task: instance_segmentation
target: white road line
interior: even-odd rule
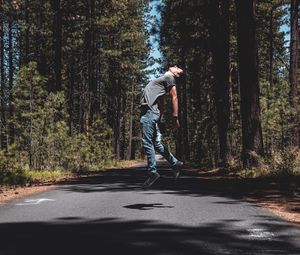
[[[44,198],[40,198],[38,199],[26,199],[25,198],[24,203],[18,203],[15,205],[35,205],[39,204],[43,202],[49,201],[53,202],[51,201],[56,201],[53,199]]]

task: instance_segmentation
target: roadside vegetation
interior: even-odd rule
[[[290,178],[294,177],[296,178],[300,176],[300,150],[296,148],[291,149],[287,149],[280,151],[274,151],[269,155],[263,158],[256,155],[252,155],[257,158],[258,165],[256,168],[246,169],[240,169],[238,172],[240,176],[245,177],[254,177],[252,178],[261,177],[286,178]]]
[[[149,81],[150,74],[163,74],[171,65],[179,65],[187,74],[177,82],[180,130],[174,136],[169,125],[171,116],[170,97],[166,101],[166,110],[163,118],[169,131],[164,135],[165,143],[178,158],[189,165],[204,169],[220,169],[243,178],[259,178],[266,177],[292,179],[299,175],[299,147],[300,143],[299,120],[299,27],[299,1],[267,0],[258,1],[252,0],[183,1],[165,0],[154,1],[126,0],[113,1],[107,0],[72,1],[2,0],[0,7],[0,183],[26,183],[49,180],[96,171],[143,158],[139,117],[139,101],[142,90]],[[155,59],[151,53],[155,46],[162,54]],[[152,68],[154,63],[159,64],[157,69]]]
[[[101,165],[102,166],[95,167],[95,165],[91,168],[84,171],[75,172],[70,170],[62,169],[51,170],[23,169],[8,171],[1,171],[0,178],[0,186],[22,186],[41,185],[51,183],[57,183],[65,180],[77,178],[81,176],[95,174],[111,169],[120,169],[130,167],[141,162],[138,160],[132,160],[128,161],[124,160],[125,161],[111,161]]]

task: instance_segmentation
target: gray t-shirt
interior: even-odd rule
[[[145,88],[142,95],[140,103],[141,106],[146,105],[155,113],[159,115],[160,113],[157,102],[158,98],[166,94],[168,90],[168,88],[172,86],[176,86],[176,81],[173,75],[166,73],[165,74],[149,82]]]

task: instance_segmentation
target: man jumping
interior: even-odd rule
[[[141,113],[140,121],[142,129],[142,140],[143,148],[147,157],[148,177],[144,183],[142,188],[149,188],[160,176],[157,170],[156,166],[155,151],[158,151],[171,165],[174,172],[175,178],[179,177],[183,162],[182,162],[175,158],[161,142],[161,134],[159,128],[160,119],[163,112],[163,96],[168,93],[171,97],[172,107],[172,117],[173,121],[172,126],[173,130],[177,130],[179,128],[178,111],[178,102],[176,86],[176,78],[180,77],[184,71],[176,66],[172,66],[163,75],[149,82],[145,88],[140,101]]]

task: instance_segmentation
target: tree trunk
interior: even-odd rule
[[[176,153],[176,157],[180,159],[182,159],[183,155],[183,136],[182,127],[174,131],[173,132],[175,143]],[[178,118],[181,123],[182,121],[183,116],[182,109],[182,104],[183,100],[182,93],[183,95],[182,89],[182,85],[183,84],[179,83],[175,86],[177,87],[178,103]]]
[[[121,124],[120,118],[121,116],[120,112],[121,108],[121,98],[120,96],[115,98],[116,100],[116,106],[117,106],[116,110],[115,114],[116,113],[114,121],[114,150],[115,158],[118,162],[119,161],[121,157],[120,149],[120,142]]]
[[[292,121],[293,125],[292,132],[292,138],[291,142],[293,146],[299,147],[299,126],[298,107],[297,98],[298,94],[297,87],[297,83],[298,61],[298,47],[299,41],[298,37],[299,35],[298,20],[298,16],[299,0],[291,0],[290,19],[291,26],[290,39],[290,68],[289,72],[290,88],[290,104],[293,112],[292,115]]]
[[[182,132],[183,152],[182,159],[184,160],[188,160],[190,159],[189,134],[188,119],[188,115],[187,92],[187,82],[185,77],[183,78],[182,87],[182,104],[181,106],[182,110],[182,114],[181,118],[182,122],[181,124],[182,126],[181,128]],[[185,68],[185,57],[186,59],[185,49],[183,49],[182,52],[182,62],[181,60],[182,68],[186,69]]]
[[[132,156],[132,140],[133,118],[134,100],[134,84],[132,84],[131,97],[130,114],[129,126],[128,137],[128,145],[127,149],[126,160],[130,160]]]
[[[9,68],[9,81],[8,85],[9,91],[9,96],[8,94],[9,100],[8,104],[9,106],[9,114],[8,118],[11,118],[13,114],[12,101],[12,93],[14,74],[14,66],[13,55],[14,57],[13,50],[13,36],[12,32],[13,28],[13,18],[12,14],[9,18],[8,23],[8,42]],[[14,128],[12,124],[9,124],[8,126],[7,139],[7,145],[12,143],[13,142],[14,132]]]
[[[217,122],[219,139],[221,164],[226,166],[230,165],[231,159],[231,152],[229,136],[230,107],[229,98],[229,60],[229,0],[212,1],[212,15],[213,15],[211,31],[212,41],[213,67],[214,83],[214,96],[217,114]]]
[[[22,64],[27,64],[29,61],[29,5],[28,1],[30,0],[25,0],[25,32],[25,41],[24,58],[24,63]]]
[[[95,0],[89,0],[89,12],[88,19],[89,23],[88,36],[88,40],[87,44],[88,48],[88,76],[89,90],[91,93],[91,104],[89,122],[90,120],[90,125],[92,125],[94,117],[95,111],[96,113],[97,93],[96,84],[95,73],[96,75],[95,68],[95,27],[94,23],[95,15]]]
[[[189,160],[190,158],[189,132],[188,123],[188,113],[187,90],[187,83],[185,78],[182,78],[180,84],[177,85],[178,89],[179,103],[178,115],[181,127],[177,132],[176,152],[178,157],[182,160]],[[186,70],[186,49],[188,49],[187,44],[189,39],[187,33],[187,26],[185,21],[187,13],[185,9],[187,2],[184,0],[180,2],[182,6],[182,11],[180,17],[179,31],[180,35],[181,43],[182,46],[180,50],[180,67]]]
[[[255,8],[256,0],[236,0],[237,14],[237,28],[238,50],[238,54],[240,78],[241,108],[242,130],[242,139],[243,143],[242,156],[243,164],[246,168],[257,165],[257,159],[256,155],[263,155],[263,144],[261,122],[261,117],[259,99],[258,61],[257,50],[257,45],[255,33]]]
[[[6,88],[5,81],[5,64],[4,57],[5,59],[4,52],[4,15],[0,15],[0,105],[1,109],[0,124],[0,147],[3,149],[5,146],[5,135],[4,137],[5,131],[6,122],[5,117],[5,104],[4,100],[5,94],[5,86]],[[0,0],[0,13],[3,13],[3,2],[4,1]]]
[[[29,89],[30,97],[30,125],[29,142],[29,166],[31,169],[34,165],[33,158],[33,106],[32,108],[33,100],[33,90],[32,81],[30,81],[30,91]]]
[[[36,42],[33,44],[35,44],[37,49],[35,57],[37,62],[37,69],[40,74],[44,76],[48,76],[49,74],[48,69],[49,71],[49,66],[47,63],[47,53],[45,50],[45,48],[47,44],[47,38],[44,34],[39,32],[35,36]],[[44,6],[40,5],[38,10],[37,21],[37,27],[38,31],[42,31],[44,30],[44,26],[47,21],[45,14],[46,16],[46,14],[44,10]],[[54,85],[49,82],[48,83],[48,90],[53,90],[52,86]],[[30,45],[33,45],[31,41]],[[31,51],[30,54],[31,56]]]
[[[75,75],[74,68],[75,62],[73,58],[73,56],[72,56],[67,60],[69,61],[68,72],[68,88],[67,92],[68,96],[68,112],[69,116],[68,120],[69,128],[69,136],[72,136],[73,132],[74,122],[75,117],[74,110],[75,106],[74,105],[74,97],[75,79]]]
[[[274,44],[273,39],[274,41],[273,34],[273,9],[272,9],[270,14],[269,33],[270,46],[269,49],[269,62],[270,60],[269,67],[269,84],[267,88],[267,111],[269,111],[270,107],[270,90],[272,89],[273,85],[273,59],[274,55],[273,44]],[[267,133],[266,138],[266,143],[265,141],[267,151],[271,152],[272,150],[272,133]]]
[[[62,67],[62,36],[62,22],[60,0],[52,0],[52,7],[54,15],[53,16],[53,48],[54,58],[53,56],[54,64],[54,83],[53,88],[52,88],[54,92],[61,91],[62,89],[62,83],[61,85],[62,79],[61,71]]]
[[[131,160],[135,160],[136,156],[136,152],[138,148],[138,144],[137,140],[138,132],[139,128],[137,126],[135,121],[131,124],[133,125],[132,132],[132,136],[131,143],[132,141],[131,150],[131,156],[130,158]]]

